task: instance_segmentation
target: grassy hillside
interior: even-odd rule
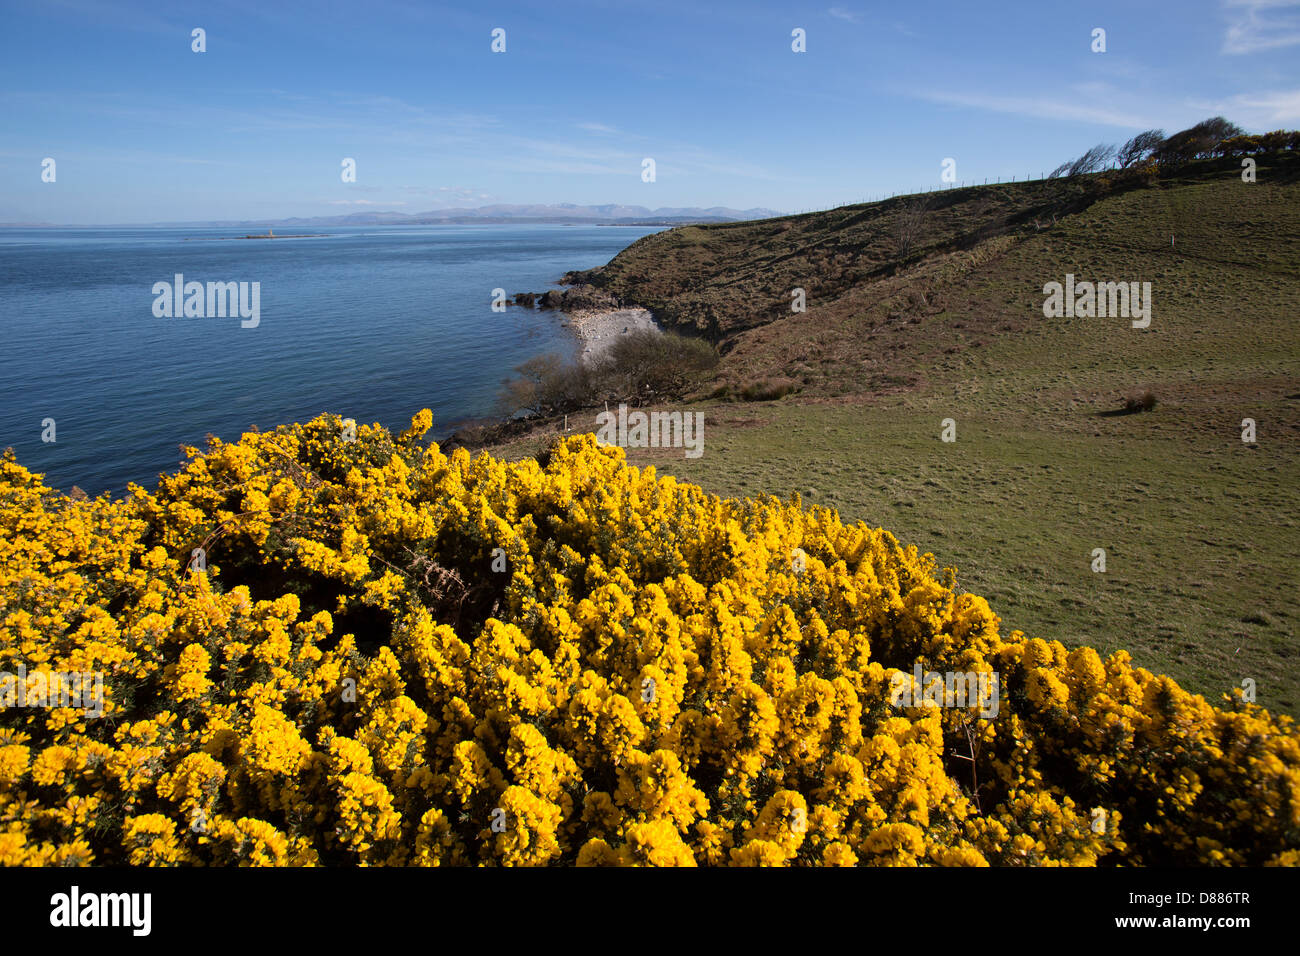
[[[604,268],[571,276],[654,312],[664,325],[700,329],[724,349],[719,376],[704,394],[770,381],[788,381],[797,391],[776,402],[698,401],[705,414],[705,455],[691,461],[675,450],[627,449],[632,463],[651,464],[724,495],[793,494],[883,527],[959,569],[959,586],[987,596],[1007,628],[1105,651],[1126,647],[1139,663],[1215,700],[1250,677],[1262,704],[1279,712],[1300,713],[1300,617],[1293,598],[1300,581],[1300,335],[1300,156],[1287,153],[1259,159],[1258,183],[1242,183],[1235,160],[1194,163],[1170,180],[1094,177],[965,189],[760,222],[676,229],[640,240]],[[1124,318],[1043,318],[1043,287],[1070,272],[1079,280],[1151,282],[1154,307],[1150,328],[1134,330]],[[1151,412],[1117,415],[1128,395],[1150,389],[1159,402]],[[548,437],[543,428],[497,451],[516,456],[533,453]],[[791,288],[807,290],[808,311],[791,313]],[[1242,418],[1257,422],[1257,443],[1241,442]],[[957,442],[940,442],[941,420],[956,421]],[[1094,548],[1106,549],[1107,571],[1091,571]],[[591,428],[592,417],[570,416],[570,427]]]
[[[567,281],[592,286],[654,311],[661,324],[700,331],[715,339],[728,340],[738,332],[773,321],[791,312],[791,289],[804,288],[809,303],[827,304],[859,287],[896,274],[942,252],[969,249],[998,235],[1024,235],[1114,193],[1140,188],[1152,181],[1149,175],[1133,170],[1120,173],[947,190],[840,208],[831,211],[748,222],[678,228],[641,238],[604,267],[567,274]]]

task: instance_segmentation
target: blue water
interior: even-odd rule
[[[248,229],[0,229],[0,447],[13,446],[21,462],[57,488],[121,494],[131,481],[152,488],[159,473],[174,471],[181,460],[179,444],[203,445],[207,433],[232,441],[254,424],[264,429],[328,412],[400,430],[421,407],[434,410],[434,437],[443,437],[464,419],[494,414],[502,383],[519,363],[544,352],[575,353],[576,341],[559,314],[509,307],[504,313],[491,311],[492,289],[537,293],[553,287],[565,271],[602,265],[630,243],[657,228],[542,225],[327,228],[325,238],[193,241],[248,233]],[[244,328],[239,317],[154,317],[154,282],[173,282],[177,272],[190,281],[260,282],[260,324]],[[43,419],[55,421],[55,442],[42,442]]]

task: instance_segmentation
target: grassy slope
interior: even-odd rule
[[[970,221],[942,211],[929,213],[924,250],[890,276],[888,203],[751,224],[673,230],[657,243],[642,241],[613,262],[606,286],[632,301],[675,308],[670,321],[692,322],[690,304],[709,299],[710,323],[726,349],[721,378],[735,385],[781,375],[799,382],[803,390],[776,403],[705,403],[705,456],[695,461],[669,450],[629,449],[629,460],[692,480],[721,495],[795,494],[890,531],[960,569],[959,585],[988,597],[1007,628],[1109,651],[1124,647],[1142,664],[1213,698],[1253,677],[1261,703],[1277,711],[1300,714],[1300,615],[1294,598],[1300,583],[1300,335],[1300,161],[1290,155],[1260,167],[1260,181],[1250,186],[1227,164],[1207,164],[1170,183],[1110,195],[1044,230],[1013,228],[979,244],[953,239]],[[1044,319],[1041,287],[1069,272],[1083,279],[1151,281],[1155,306],[1150,329],[1136,330],[1124,319]],[[956,204],[1014,218],[1043,197],[1041,185],[970,191]],[[1150,414],[1107,416],[1127,394],[1149,387],[1161,402]],[[864,260],[855,264],[845,243],[831,259],[814,252],[853,221]],[[790,315],[784,288],[809,288],[809,312]],[[509,456],[532,453],[546,437],[539,433],[496,450]],[[665,247],[671,251],[639,299],[637,282]],[[1258,421],[1258,445],[1242,444],[1239,425],[1246,416]],[[938,440],[943,418],[956,419],[957,442]],[[1091,551],[1107,551],[1106,573],[1091,572]],[[819,260],[831,273],[798,275]],[[591,416],[570,417],[571,426],[592,427]],[[719,292],[746,289],[734,302]]]

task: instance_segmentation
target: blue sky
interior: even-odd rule
[[[940,184],[941,162],[954,157],[960,181],[1038,174],[1100,141],[1121,142],[1146,127],[1176,130],[1219,113],[1254,132],[1300,126],[1300,0],[1188,0],[1100,2],[822,2],[489,2],[448,5],[420,2],[106,2],[41,0],[0,6],[0,222],[113,223],[330,215],[367,210],[414,212],[459,205],[561,202],[806,210]],[[343,158],[356,159],[357,182],[340,181]],[[491,52],[491,30],[506,30],[506,53]],[[193,28],[206,30],[206,53],[191,52]],[[57,161],[55,183],[40,181],[45,156]],[[791,51],[794,28],[806,30],[807,53]],[[1091,52],[1096,27],[1106,30],[1106,53]],[[656,162],[656,182],[641,181],[645,157]]]

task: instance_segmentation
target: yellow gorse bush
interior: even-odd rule
[[[432,417],[425,409],[400,436],[363,426],[350,441],[333,415],[211,446],[150,492],[133,485],[124,499],[76,500],[54,492],[7,454],[0,462],[0,673],[102,672],[103,716],[72,707],[0,706],[0,864],[265,865],[882,865],[1295,864],[1300,853],[1300,741],[1292,721],[1233,698],[1216,707],[1129,659],[1001,633],[985,599],[953,590],[953,573],[889,535],[798,502],[721,500],[694,486],[627,465],[622,451],[581,435],[556,443],[543,459],[510,463],[422,443]],[[891,679],[919,664],[935,672],[997,672],[1002,706],[991,720],[971,708],[891,705]]]

